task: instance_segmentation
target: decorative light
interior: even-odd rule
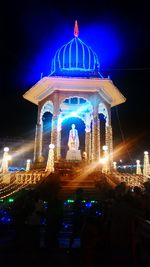
[[[9,150],[8,146],[7,148],[6,146],[4,149],[4,152],[8,152]]]
[[[108,146],[105,145],[101,148],[103,148],[103,151],[107,151],[108,150]]]
[[[136,160],[136,173],[137,175],[141,175],[142,173],[140,164],[140,160]]]
[[[54,144],[50,144],[49,147],[50,149],[54,149],[55,147],[55,145]]]
[[[108,150],[108,146],[106,145],[105,144],[102,148],[104,152],[104,157],[100,159],[100,163],[102,164],[102,171],[103,173],[107,173],[109,170],[109,159]]]
[[[29,159],[27,159],[26,164],[26,171],[29,171],[31,166],[30,167],[31,163],[31,160]]]
[[[14,202],[14,198],[10,198],[9,197],[8,202]]]
[[[100,158],[99,160],[100,164],[105,164],[108,160],[108,158]]]
[[[2,160],[1,168],[1,172],[5,173],[8,172],[8,162],[11,158],[11,157],[8,153],[9,149],[10,148],[6,147],[5,146]]]
[[[83,154],[83,158],[86,162],[87,158],[87,154],[84,150]]]
[[[9,155],[7,155],[6,158],[8,161],[12,159],[13,158]]]
[[[148,176],[149,174],[149,155],[148,151],[145,151],[144,154],[144,161],[143,174],[144,176]]]
[[[70,41],[64,45],[62,45],[60,49],[57,50],[52,61],[51,72],[50,76],[51,75],[56,72],[59,71],[74,72],[78,71],[82,71],[82,74],[84,77],[83,72],[91,71],[89,72],[96,70],[94,69],[99,68],[99,61],[97,56],[96,53],[79,38],[78,39],[79,31],[77,21],[75,21],[74,34],[75,37]],[[87,55],[87,57],[84,56]]]
[[[45,171],[47,171],[51,173],[55,172],[54,171],[54,151],[55,145],[54,144],[50,144],[49,147],[49,151],[47,163]]]
[[[117,168],[117,162],[113,162],[113,169],[116,170]]]

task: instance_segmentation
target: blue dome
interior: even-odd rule
[[[66,76],[83,77],[100,77],[99,68],[100,67],[99,63],[98,58],[95,52],[80,39],[78,38],[78,34],[75,33],[75,38],[74,38],[69,42],[56,51],[55,55],[52,61],[51,72],[50,76]]]

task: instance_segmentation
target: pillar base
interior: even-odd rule
[[[80,150],[69,150],[67,151],[66,160],[69,161],[81,161],[82,159]]]

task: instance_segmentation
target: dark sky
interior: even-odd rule
[[[149,81],[150,73],[149,53],[150,47],[150,20],[149,9],[147,1],[136,2],[132,1],[129,3],[121,1],[119,5],[116,1],[100,1],[92,0],[88,5],[87,1],[49,1],[27,0],[25,1],[4,1],[0,15],[1,19],[0,24],[1,29],[0,54],[1,69],[0,74],[0,137],[29,137],[34,134],[37,116],[37,107],[33,104],[23,99],[22,95],[33,85],[39,80],[41,73],[47,76],[50,72],[50,62],[55,50],[67,41],[70,41],[73,37],[72,33],[75,19],[78,19],[80,33],[80,37],[83,41],[87,41],[94,50],[98,54],[101,65],[101,71],[104,75],[109,76],[127,99],[126,103],[112,109],[112,119],[114,135],[114,145],[117,146],[120,142],[124,141],[129,144],[127,153],[131,153],[131,158],[133,150],[137,156],[142,154],[145,149],[149,151],[150,143],[150,109],[149,105],[150,89]]]

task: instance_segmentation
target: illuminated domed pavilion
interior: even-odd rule
[[[104,78],[101,74],[99,60],[97,54],[86,44],[79,38],[79,31],[77,21],[75,21],[74,32],[74,38],[66,44],[62,45],[56,52],[53,58],[51,66],[51,73],[46,77],[41,78],[36,84],[23,95],[24,98],[38,106],[38,114],[35,139],[34,162],[39,163],[47,159],[44,154],[45,151],[43,117],[45,113],[51,113],[51,125],[48,137],[48,143],[51,143],[55,145],[54,152],[55,162],[61,161],[62,157],[61,151],[62,143],[62,126],[65,120],[69,118],[77,118],[84,123],[85,136],[83,153],[85,153],[87,162],[99,161],[102,152],[101,135],[101,113],[105,119],[105,142],[104,142],[108,149],[109,162],[111,167],[113,160],[113,144],[111,118],[111,108],[125,102],[125,98],[109,78]],[[78,130],[78,126],[76,123],[76,127]]]

